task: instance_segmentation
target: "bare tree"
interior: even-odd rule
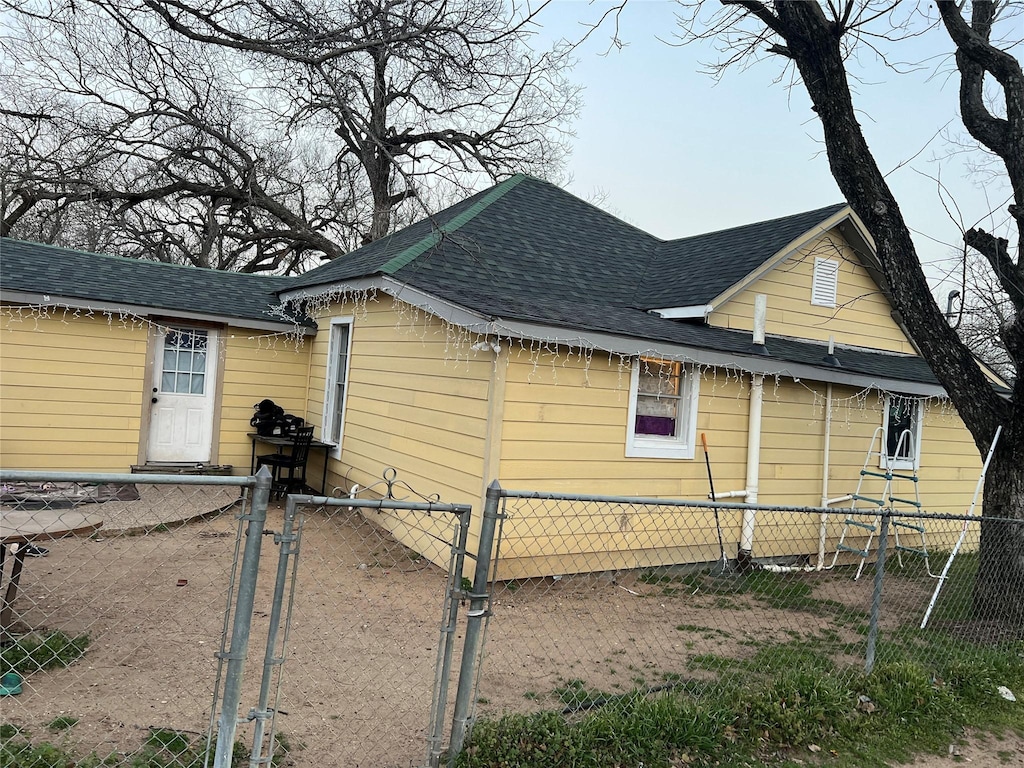
[[[995,391],[933,298],[906,223],[860,127],[851,87],[851,68],[856,66],[856,55],[868,49],[885,60],[903,39],[938,21],[954,51],[960,78],[959,108],[966,129],[978,144],[997,158],[1014,196],[1008,210],[1014,234],[1012,243],[976,226],[965,233],[965,244],[985,258],[1011,311],[999,334],[1005,350],[1019,371],[1024,360],[1024,266],[1020,261],[1024,236],[1024,75],[1012,49],[1020,40],[999,38],[1000,32],[1020,37],[1022,9],[1010,3],[977,1],[970,4],[937,0],[938,19],[928,19],[928,6],[883,0],[802,2],[758,0],[725,0],[707,23],[698,18],[705,4],[685,4],[681,22],[687,38],[715,38],[723,45],[724,65],[760,57],[778,57],[808,93],[821,127],[832,174],[845,197],[871,233],[895,305],[919,349],[958,410],[982,455],[987,453],[998,425],[1004,430],[987,477],[984,499],[984,515],[1021,521],[1005,524],[986,521],[982,528],[979,570],[973,596],[977,616],[1004,620],[1017,627],[1024,626],[1024,481],[1024,380],[1019,376],[1009,398]],[[986,101],[986,85],[996,97]]]
[[[119,251],[221,268],[296,271],[308,264],[311,252],[333,258],[390,231],[396,214],[406,221],[421,202],[517,171],[553,173],[562,161],[566,126],[577,108],[576,91],[566,83],[567,50],[536,53],[529,48],[531,18],[492,0],[434,0],[228,4],[212,1],[32,0],[7,6],[0,46],[8,74],[0,76],[0,142],[16,149],[0,183],[4,234],[55,232],[66,238],[68,210],[91,206],[122,240]]]

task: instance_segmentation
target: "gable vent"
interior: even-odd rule
[[[839,262],[834,260],[815,258],[811,296],[811,304],[817,306],[832,307],[836,306],[838,282]]]

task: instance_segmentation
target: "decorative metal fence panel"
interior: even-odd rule
[[[204,754],[214,718],[227,609],[241,537],[239,519],[246,511],[251,478],[108,476],[104,481],[76,482],[73,476],[5,471],[2,482],[3,591],[2,664],[4,691],[0,743],[9,755],[25,749],[23,764],[36,764],[29,757],[33,744],[41,753],[40,764],[60,764],[57,756],[44,757],[47,747],[120,764],[151,755],[171,763],[192,764]]]
[[[940,679],[954,656],[1006,653],[1006,644],[1024,641],[1019,624],[979,614],[972,596],[978,570],[981,517],[918,513],[893,514],[891,510],[807,509],[501,491],[496,559],[488,589],[491,615],[478,675],[473,721],[494,721],[513,713],[559,712],[572,718],[608,705],[671,691],[688,697],[719,697],[796,670],[840,680],[856,680],[881,664],[915,662]],[[743,530],[752,532],[747,552],[736,539]],[[1009,593],[1024,594],[1024,584],[1006,584]]]

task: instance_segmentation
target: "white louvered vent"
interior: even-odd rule
[[[838,282],[839,262],[834,260],[815,258],[811,298],[811,305],[830,307],[835,307],[836,303]]]

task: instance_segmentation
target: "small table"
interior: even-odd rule
[[[3,595],[0,605],[0,644],[5,644],[12,639],[10,632],[12,614],[26,555],[25,545],[37,541],[48,541],[69,536],[88,536],[103,526],[103,520],[96,516],[68,509],[41,509],[37,510],[0,510],[0,591]],[[9,547],[19,545],[13,556],[13,562],[5,591],[2,584],[5,562]]]
[[[258,443],[276,446],[279,453],[283,447],[293,446],[294,438],[290,436],[269,436],[256,433],[246,433],[252,442],[250,475],[254,475],[256,470],[256,447]],[[335,444],[324,442],[315,438],[310,442],[310,449],[323,449],[324,453],[323,475],[319,494],[325,495],[329,451],[335,448]]]

